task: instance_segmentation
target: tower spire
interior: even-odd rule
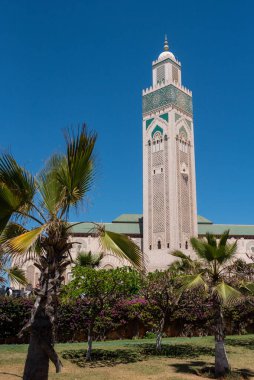
[[[167,41],[167,36],[165,33],[164,46],[164,51],[169,51],[168,40]]]

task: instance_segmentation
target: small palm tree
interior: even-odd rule
[[[201,263],[197,260],[193,260],[190,256],[186,255],[182,252],[177,250],[172,253],[172,255],[180,259],[180,260],[175,261],[169,265],[169,272],[175,276],[185,274],[191,274],[198,273],[201,267]]]
[[[237,246],[236,241],[232,244],[228,243],[229,231],[225,231],[217,240],[215,236],[207,233],[205,239],[191,238],[191,244],[200,261],[200,267],[198,271],[194,271],[194,273],[182,276],[182,285],[181,292],[189,290],[198,287],[203,287],[211,297],[213,305],[215,336],[215,377],[224,376],[230,369],[230,367],[225,348],[224,341],[225,336],[224,334],[223,311],[223,304],[231,303],[236,301],[241,297],[241,293],[236,289],[226,283],[227,278],[226,274],[228,266],[236,254]],[[179,257],[179,250],[172,254]],[[187,256],[181,253],[182,258]]]
[[[95,268],[99,266],[101,261],[103,257],[103,253],[93,254],[92,254],[90,250],[89,252],[80,252],[77,257],[75,263],[77,265],[82,267],[86,267]]]
[[[53,155],[39,175],[34,176],[18,164],[10,154],[5,154],[0,157],[0,242],[5,253],[12,255],[15,260],[34,259],[34,265],[38,267],[40,271],[39,287],[35,303],[29,320],[20,333],[30,331],[30,342],[24,371],[23,380],[48,380],[49,359],[53,362],[57,372],[61,371],[62,365],[53,347],[54,339],[54,323],[57,307],[57,301],[66,268],[72,261],[70,251],[74,244],[69,237],[72,226],[68,222],[69,211],[72,207],[77,208],[80,204],[90,189],[94,178],[94,149],[96,141],[96,134],[87,132],[85,125],[76,134],[71,131],[66,133],[66,153]],[[136,268],[142,268],[141,251],[129,238],[112,232],[106,231],[103,225],[94,225],[93,233],[97,235],[104,251],[109,251],[131,262]]]
[[[22,269],[17,266],[11,266],[10,263],[10,257],[2,252],[0,252],[0,284],[6,285],[9,281],[10,282],[14,284],[18,284],[25,285],[27,284],[27,279],[26,281],[25,273]]]

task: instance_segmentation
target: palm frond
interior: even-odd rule
[[[205,236],[206,239],[208,244],[213,247],[216,248],[217,246],[217,242],[216,238],[212,233],[211,235],[208,231]]]
[[[212,261],[214,258],[214,246],[210,246],[204,239],[200,239],[193,237],[190,239],[193,250],[194,250],[198,257],[207,261]]]
[[[99,266],[100,262],[101,261],[103,257],[103,253],[97,254],[92,254],[90,250],[89,252],[80,252],[77,257],[76,261],[76,265],[83,267],[90,267],[94,268]]]
[[[102,227],[99,233],[100,243],[104,251],[108,251],[114,254],[120,258],[120,259],[124,259],[128,261],[135,267],[139,270],[143,270],[142,259],[142,253],[140,249],[128,236],[105,230]]]
[[[192,290],[197,288],[202,287],[206,290],[208,289],[208,287],[202,276],[202,274],[199,274],[195,275],[187,275],[181,276],[179,277],[181,284],[180,292],[183,292],[187,290]]]
[[[228,243],[224,246],[220,246],[218,250],[218,255],[217,259],[219,263],[224,263],[224,262],[232,260],[235,255],[236,255],[237,251],[237,242],[236,240],[233,244]]]
[[[28,283],[26,278],[25,273],[22,269],[16,266],[6,269],[5,267],[5,272],[9,278],[14,284],[18,284],[25,285]]]
[[[3,244],[3,246],[7,253],[9,253],[13,255],[14,256],[21,254],[27,253],[27,251],[33,247],[37,240],[40,235],[46,226],[42,226],[23,233],[8,240]]]
[[[172,252],[171,255],[178,258],[188,261],[192,261],[191,260],[190,256],[189,256],[185,254],[181,251],[180,250],[176,250]]]
[[[225,247],[227,244],[227,242],[229,238],[229,230],[225,230],[220,237],[218,245],[218,247]]]
[[[3,244],[10,239],[19,236],[24,233],[28,231],[27,229],[20,224],[12,222],[9,222],[2,232],[2,233],[0,236],[0,244]]]
[[[224,282],[220,282],[216,287],[215,285],[214,290],[218,295],[224,304],[232,304],[239,300],[240,299],[242,295],[241,292],[240,292]]]
[[[59,210],[63,206],[65,191],[62,186],[58,179],[59,173],[58,174],[59,169],[66,161],[63,155],[54,154],[47,163],[45,168],[38,176],[38,187],[40,194],[42,198],[42,202],[41,206],[43,210],[52,217],[56,216]]]
[[[90,189],[93,182],[94,174],[94,159],[93,155],[96,139],[96,133],[88,133],[85,125],[84,124],[75,136],[72,131],[67,131],[65,137],[67,146],[66,159],[61,164],[58,170],[58,180],[65,194],[64,198],[65,202],[63,209],[63,213],[68,211],[71,206],[75,206],[82,200],[84,196]]]
[[[249,291],[250,293],[254,295],[254,283],[246,283],[243,287]]]
[[[0,232],[3,230],[9,221],[12,215],[19,207],[21,203],[21,202],[20,198],[11,191],[6,184],[2,183],[0,183],[0,207],[1,211],[0,216]]]
[[[13,202],[12,204],[14,211],[19,210],[19,211],[26,210],[26,212],[31,209],[32,206],[31,203],[36,192],[36,185],[33,176],[26,170],[20,166],[10,154],[3,154],[0,158],[0,183],[9,190],[8,198],[11,205],[11,197],[13,201],[15,197],[15,206]],[[6,197],[6,192],[2,195]],[[1,202],[1,196],[0,199]]]

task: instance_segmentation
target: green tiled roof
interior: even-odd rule
[[[200,224],[213,224],[213,222],[209,220],[202,216],[199,215],[197,216],[198,224],[202,223]]]
[[[111,222],[113,222],[113,223],[117,222],[124,223],[138,223],[142,222],[143,218],[143,214],[122,214]]]
[[[254,225],[239,225],[217,224],[213,224],[213,222],[201,216],[198,216],[198,235],[204,235],[208,232],[216,235],[220,235],[226,230],[230,230],[230,235],[235,236],[254,236]],[[130,235],[143,235],[143,214],[123,214],[118,217],[114,219],[112,223],[103,223],[107,230],[111,231],[125,234]],[[73,226],[71,232],[75,234],[91,234],[95,232],[95,227],[93,223],[82,223]]]
[[[143,227],[142,223],[125,223],[121,222],[119,223],[115,222],[113,223],[103,223],[105,226],[106,230],[119,233],[130,235],[142,235],[143,233]],[[71,233],[76,234],[93,234],[95,231],[95,226],[91,223],[82,223],[75,226],[71,229]]]
[[[200,235],[204,235],[208,232],[215,235],[221,235],[225,230],[229,230],[229,234],[233,236],[254,236],[254,225],[236,225],[216,224],[198,224],[198,234]]]

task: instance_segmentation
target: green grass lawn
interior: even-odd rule
[[[200,369],[205,366],[210,366],[214,363],[213,350],[214,343],[212,337],[204,337],[200,338],[167,338],[163,340],[163,351],[161,356],[157,355],[154,349],[154,340],[150,339],[140,340],[124,340],[101,342],[94,343],[94,360],[90,363],[85,362],[84,358],[86,343],[57,344],[56,348],[61,357],[64,366],[62,374],[55,374],[53,366],[50,367],[50,380],[117,380],[147,380],[151,379],[166,380],[174,380],[207,379],[204,375],[200,376]],[[254,379],[254,335],[227,337],[226,344],[229,358],[234,374],[229,378],[234,380],[245,379]],[[28,345],[0,345],[0,380],[13,380],[21,378]],[[241,371],[246,375],[240,375]]]

